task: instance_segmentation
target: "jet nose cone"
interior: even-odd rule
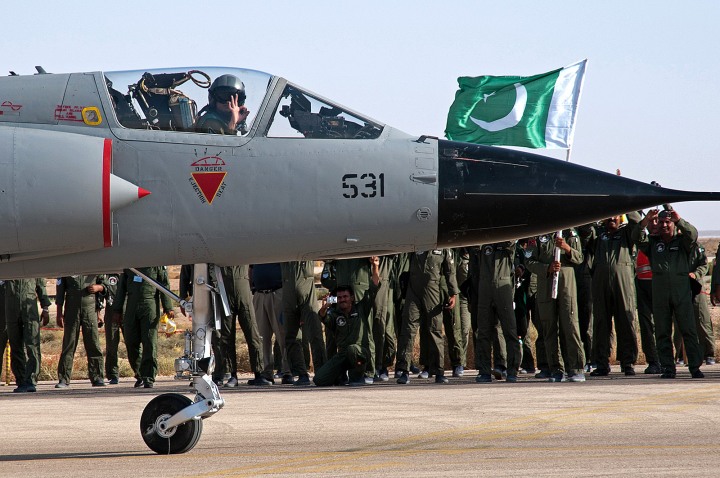
[[[659,187],[559,160],[520,151],[448,141],[439,141],[439,208],[438,245],[445,247],[486,243],[537,235],[583,224],[664,203],[697,200],[720,200],[720,193],[709,193],[678,191]]]

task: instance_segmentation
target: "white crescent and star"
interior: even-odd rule
[[[495,132],[514,127],[519,123],[522,118],[527,102],[527,89],[520,83],[515,83],[514,85],[516,92],[516,101],[511,111],[505,116],[496,120],[488,122],[479,120],[471,116],[468,118],[478,126],[483,129],[490,132]],[[483,102],[487,101],[488,97],[494,95],[495,92],[483,95]]]

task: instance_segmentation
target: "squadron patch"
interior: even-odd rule
[[[543,243],[547,243],[549,240],[549,236],[545,235],[538,237],[539,242],[545,244]]]
[[[336,322],[337,326],[342,327],[344,327],[347,323],[345,317],[341,316],[339,316],[338,318],[337,316]]]
[[[485,246],[483,249],[483,253],[486,255],[490,255],[493,253],[493,249],[492,246]]]
[[[56,285],[58,286],[62,284],[62,280],[63,279],[59,278],[57,279],[56,280]]]
[[[116,285],[118,280],[117,277],[113,276],[111,276],[108,280],[109,285],[114,286]]]
[[[604,241],[608,241],[609,240],[609,236],[608,233],[604,232],[603,232],[600,237],[600,239]]]
[[[530,258],[532,255],[532,251],[530,250],[525,250],[524,253],[525,258]]]
[[[665,244],[663,243],[658,243],[656,247],[656,251],[659,253],[663,253],[665,250]]]

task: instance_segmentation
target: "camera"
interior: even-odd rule
[[[337,298],[338,297],[330,295],[332,296],[328,296],[326,302],[331,305],[337,303]]]

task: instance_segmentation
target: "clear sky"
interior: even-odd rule
[[[720,191],[716,145],[720,106],[718,49],[720,45],[720,1],[629,1],[605,0],[601,2],[559,1],[375,1],[350,2],[330,1],[176,1],[164,4],[135,1],[73,1],[53,2],[30,0],[0,6],[0,72],[33,73],[36,64],[51,72],[144,69],[172,66],[233,66],[260,70],[285,77],[315,92],[409,133],[443,136],[447,111],[455,95],[458,76],[503,75],[534,75],[588,58],[588,67],[579,110],[571,161],[611,173],[620,168],[623,176],[678,189]],[[701,230],[720,230],[719,203],[685,203],[675,208]],[[540,153],[564,158],[564,151],[536,150]]]

